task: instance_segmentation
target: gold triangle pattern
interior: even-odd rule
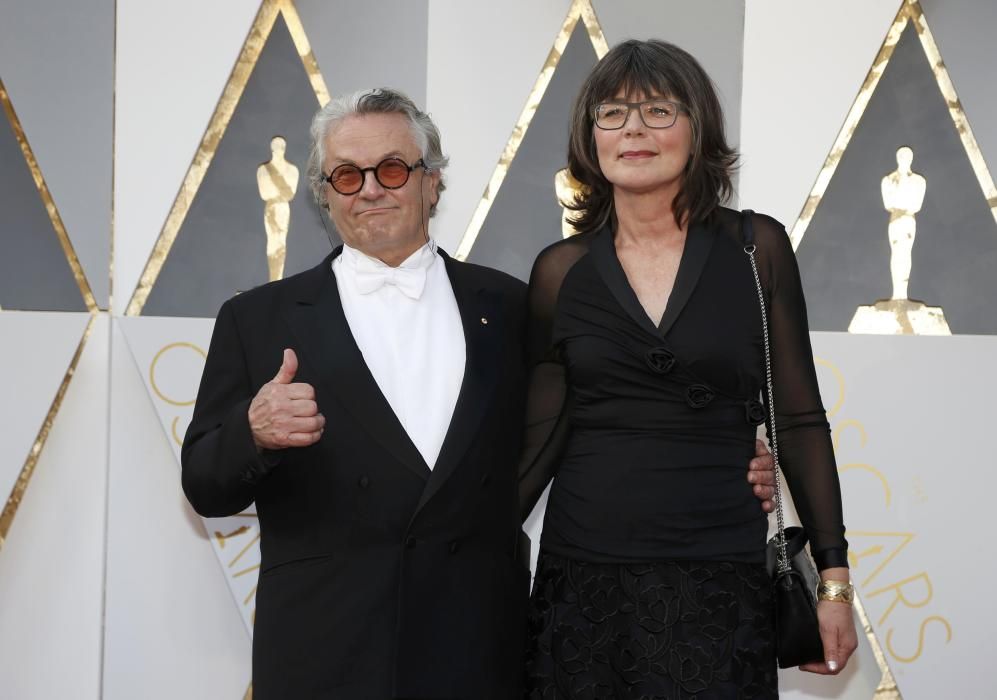
[[[872,700],[902,700],[902,696],[892,672],[885,654],[865,610],[864,606],[857,592],[854,599],[855,609],[862,626],[860,633],[865,635],[870,645],[882,674],[880,680]]]
[[[86,343],[90,336],[97,314],[91,313],[83,334],[48,412],[36,437],[4,507],[0,514],[0,550],[2,548],[35,470],[36,466],[74,374]]]
[[[9,122],[20,148],[51,223],[88,311],[96,312],[98,307],[94,296],[57,208],[17,115],[2,80],[0,80],[0,104]]]
[[[817,177],[816,181],[790,233],[793,249],[797,250],[858,125],[908,23],[913,23],[941,93],[995,221],[997,221],[997,190],[945,65],[918,0],[902,0],[899,10],[846,118]]]
[[[87,325],[57,392],[0,514],[0,550],[2,548],[35,470],[37,464],[76,368],[84,347],[90,335],[98,309],[96,301],[54,201],[4,85],[0,79],[0,103],[15,136],[42,201],[90,316]]]
[[[481,198],[458,245],[455,257],[459,260],[466,260],[471,252],[482,226],[534,117],[553,76],[559,61],[578,22],[582,21],[598,58],[602,58],[608,51],[608,45],[590,0],[573,0],[546,60],[524,106]]]
[[[206,174],[279,14],[283,17],[318,101],[323,107],[331,98],[308,40],[293,0],[263,0],[242,49],[164,225],[126,310],[125,315],[140,315],[193,201]]]

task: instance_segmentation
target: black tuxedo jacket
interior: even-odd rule
[[[216,322],[192,420],[182,448],[182,487],[195,510],[206,517],[235,514],[255,502],[260,521],[262,562],[257,592],[253,652],[254,697],[258,700],[302,700],[310,698],[512,698],[520,694],[529,572],[517,557],[519,523],[515,466],[520,444],[525,386],[522,336],[525,322],[525,285],[503,273],[443,257],[462,317],[467,353],[465,373],[456,409],[436,465],[430,471],[376,385],[347,325],[330,262],[339,249],[314,269],[242,294],[223,304]],[[310,383],[327,422],[323,437],[313,446],[257,454],[246,416],[250,401],[262,385],[275,376],[286,347],[296,350],[300,364],[294,381]]]

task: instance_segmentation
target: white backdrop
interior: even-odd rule
[[[250,637],[205,527],[183,500],[168,417],[149,392],[149,354],[174,341],[205,342],[211,323],[176,321],[167,333],[151,319],[121,318],[257,10],[259,0],[225,0],[221,2],[118,0],[117,7],[114,145],[114,258],[111,311],[98,314],[14,525],[0,552],[0,696],[13,699],[82,698],[243,698],[249,683]],[[815,351],[844,377],[845,400],[831,420],[840,437],[839,462],[857,465],[842,474],[856,567],[856,583],[905,698],[986,697],[985,621],[996,619],[982,587],[995,567],[986,560],[964,571],[956,557],[960,533],[983,533],[994,458],[987,449],[987,397],[997,389],[993,338],[861,338],[816,333]],[[834,5],[776,0],[747,0],[744,7],[743,85],[737,135],[744,158],[739,183],[740,202],[792,225],[898,8],[898,0],[842,0]],[[515,0],[499,3],[429,0],[426,100],[453,158],[444,204],[433,226],[442,246],[454,250],[528,96],[571,2]],[[0,357],[12,375],[8,397],[21,407],[4,416],[4,445],[29,447],[86,322],[41,319],[15,332],[6,310],[0,318]],[[870,649],[865,648],[851,672],[831,687],[817,679],[783,675],[784,697],[869,697],[879,678]],[[636,10],[630,20],[604,24],[610,45],[651,25]],[[822,383],[829,408],[837,405],[838,379],[822,364]],[[666,26],[668,4],[634,3],[638,9],[655,5],[656,26]],[[4,456],[0,477],[19,470],[24,458]],[[7,341],[11,337],[31,337],[36,349]],[[698,2],[699,13],[731,3]]]

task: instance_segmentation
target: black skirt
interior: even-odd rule
[[[602,564],[573,561],[541,551],[530,604],[525,696],[531,700],[660,700],[710,700],[778,698],[774,639],[772,583],[763,565],[720,562],[658,562],[642,564]]]

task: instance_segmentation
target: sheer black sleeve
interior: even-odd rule
[[[810,540],[811,550],[819,569],[848,566],[840,489],[829,426],[819,392],[810,339],[805,301],[796,258],[789,239],[783,227],[773,219],[755,214],[753,219],[760,275],[768,297],[770,343],[780,462],[798,514]]]
[[[529,378],[522,454],[519,463],[519,493],[521,516],[523,520],[527,518],[555,473],[570,431],[568,416],[571,399],[567,388],[566,373],[559,348],[554,341],[554,322],[557,300],[563,280],[574,263],[584,255],[588,248],[588,235],[579,235],[551,246],[540,253],[531,272],[528,295],[527,354]]]

